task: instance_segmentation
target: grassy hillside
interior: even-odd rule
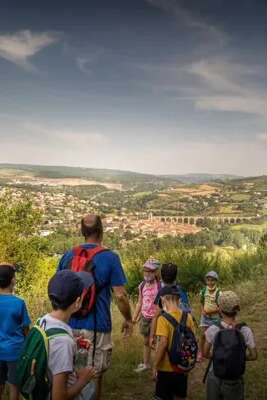
[[[141,360],[142,346],[142,342],[136,326],[135,335],[127,341],[121,341],[120,326],[120,318],[116,309],[113,312],[114,320],[114,334],[113,338],[115,343],[112,367],[107,373],[105,377],[104,394],[104,399],[115,400],[119,398],[122,400],[146,400],[151,399],[154,389],[154,384],[150,373],[137,374],[132,371]],[[267,309],[267,274],[263,279],[240,284],[235,289],[239,294],[241,298],[241,307],[240,320],[244,321],[252,327],[255,334],[259,356],[256,362],[247,363],[247,371],[245,376],[246,388],[246,400],[265,400],[267,397],[266,374],[267,364],[267,340],[266,331]],[[189,392],[188,400],[205,400],[205,389],[202,380],[207,362],[200,364],[199,363],[190,375]],[[199,311],[198,302],[193,304],[196,319],[199,320]]]

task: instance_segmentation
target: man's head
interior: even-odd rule
[[[167,264],[163,264],[161,270],[161,276],[163,283],[167,285],[174,284],[176,281],[178,268],[177,265],[176,265],[172,263],[165,263]]]
[[[1,265],[0,263],[0,289],[2,289],[13,288],[15,284],[15,266],[11,264],[6,263],[2,263]]]
[[[86,278],[90,279],[90,275],[85,272],[75,273],[69,270],[63,270],[56,273],[50,280],[48,286],[48,295],[52,305],[53,310],[62,310],[64,311],[70,308],[74,312],[78,311],[81,305],[83,292],[87,285]]]
[[[81,230],[83,237],[84,235],[85,240],[92,239],[96,240],[97,241],[102,241],[103,235],[103,227],[102,222],[100,216],[93,214],[89,214],[82,218],[81,223]]]
[[[179,305],[180,295],[178,288],[175,286],[167,286],[161,289],[161,297],[162,305],[164,310],[167,311],[171,308],[169,307],[177,306]]]
[[[206,283],[209,289],[212,290],[216,288],[219,278],[218,274],[214,271],[210,271],[205,275]]]
[[[220,312],[225,315],[229,317],[235,317],[236,315],[240,310],[240,300],[238,296],[235,292],[231,291],[223,291],[219,296],[218,303]]]

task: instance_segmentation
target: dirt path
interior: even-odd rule
[[[266,376],[267,366],[267,278],[266,278],[257,283],[242,284],[237,290],[242,298],[242,311],[240,316],[240,320],[245,322],[252,327],[255,335],[259,356],[257,361],[253,363],[247,363],[247,370],[245,379],[246,383],[246,400],[267,400],[267,394]],[[151,400],[153,397],[154,383],[149,373],[139,374],[134,373],[133,370],[140,359],[140,355],[142,350],[142,344],[138,335],[134,336],[128,344],[122,344],[119,333],[115,334],[115,347],[112,367],[105,377],[105,388],[103,398],[105,400]],[[205,400],[205,390],[202,380],[207,363],[207,361],[197,365],[190,375],[188,400]]]

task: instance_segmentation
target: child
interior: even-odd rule
[[[157,272],[160,267],[160,262],[152,258],[149,258],[144,265],[144,280],[139,286],[139,296],[137,305],[134,314],[133,318],[133,322],[136,323],[140,318],[140,332],[144,338],[144,342],[143,363],[139,364],[135,371],[136,372],[141,372],[146,370],[150,368],[150,363],[151,349],[149,345],[150,329],[152,320],[155,314],[156,308],[154,304],[155,299],[160,288],[160,284],[157,278]]]
[[[218,274],[214,271],[210,271],[205,275],[206,283],[206,287],[203,288],[200,293],[201,309],[201,315],[200,326],[202,330],[200,341],[200,350],[198,356],[198,362],[201,362],[203,358],[203,349],[205,341],[205,332],[209,326],[219,323],[219,318],[218,299],[220,292],[217,286],[217,283],[219,279]]]
[[[10,391],[10,400],[19,400],[19,391],[15,384],[16,380],[16,365],[25,337],[29,331],[29,327],[31,323],[24,300],[21,299],[13,294],[15,283],[15,266],[8,264],[0,264],[0,400],[1,400],[4,390],[5,383],[8,382]]]
[[[190,308],[188,296],[185,290],[180,287],[182,286],[177,285],[176,281],[177,277],[177,269],[178,271],[177,265],[171,263],[167,263],[162,265],[161,270],[161,285],[162,289],[160,289],[155,299],[154,303],[157,307],[156,308],[156,312],[151,325],[150,336],[149,342],[152,349],[155,345],[155,335],[156,325],[157,319],[162,309],[161,296],[161,292],[164,287],[169,286],[176,286],[180,294],[180,298],[179,305],[182,311],[191,312],[191,308]]]
[[[155,357],[154,371],[154,375],[156,379],[156,400],[174,400],[187,397],[187,382],[188,378],[187,374],[175,371],[175,369],[169,361],[168,350],[171,344],[174,331],[173,325],[162,315],[160,315],[157,320],[156,329],[156,333],[158,340]],[[182,317],[182,311],[179,306],[179,298],[180,294],[177,288],[173,286],[164,287],[161,292],[161,298],[163,310],[180,322]],[[191,315],[188,313],[186,326],[194,332],[194,323]]]
[[[83,289],[86,287],[86,279],[87,273],[75,273],[69,270],[64,270],[55,274],[48,283],[48,293],[53,311],[41,318],[40,323],[46,330],[52,328],[60,328],[66,331],[68,335],[55,336],[49,340],[49,346],[48,367],[52,374],[52,400],[59,400],[70,399],[81,400],[90,400],[91,386],[87,384],[93,378],[95,373],[93,368],[85,367],[76,372],[74,370],[74,363],[76,350],[76,346],[71,329],[67,324],[72,314],[78,311],[81,306]]]
[[[212,358],[213,365],[209,369],[207,383],[207,400],[244,400],[244,382],[242,376],[244,372],[246,359],[252,361],[257,359],[257,353],[254,336],[250,328],[244,324],[237,324],[236,318],[237,314],[240,310],[240,302],[238,296],[233,291],[225,291],[220,294],[218,301],[220,313],[222,317],[221,326],[219,327],[215,325],[209,327],[205,333],[206,341],[204,347],[204,356],[207,358]],[[227,368],[222,371],[218,370],[216,362],[216,357],[217,351],[221,353],[218,347],[222,344],[228,351],[223,351],[219,358],[219,366],[222,365]],[[222,341],[216,336],[224,334],[224,338]],[[239,331],[232,335],[233,329]],[[211,355],[212,346],[215,354]],[[231,352],[232,344],[235,351]],[[222,354],[225,354],[225,359],[222,359]],[[223,379],[224,374],[229,379]],[[234,373],[234,377],[229,375]],[[219,371],[220,378],[217,376]],[[237,354],[237,347],[239,350]]]

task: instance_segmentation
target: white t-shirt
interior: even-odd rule
[[[74,368],[74,364],[76,351],[76,346],[71,328],[64,322],[57,319],[48,314],[41,319],[40,323],[42,324],[45,319],[45,323],[46,321],[45,330],[53,328],[59,328],[65,330],[68,334],[49,339],[48,366],[53,376],[62,373],[68,373],[74,376],[71,378],[75,378]]]
[[[76,344],[74,340],[72,330],[66,323],[55,318],[48,314],[41,318],[41,325],[45,319],[46,323],[45,330],[53,328],[60,328],[65,330],[68,334],[49,339],[48,366],[53,376],[62,373],[68,373],[68,379],[67,383],[69,387],[77,382],[77,376],[74,370],[75,357],[77,349]],[[81,394],[74,399],[77,400],[90,399],[87,394],[89,394],[90,390],[90,384],[83,389]]]

